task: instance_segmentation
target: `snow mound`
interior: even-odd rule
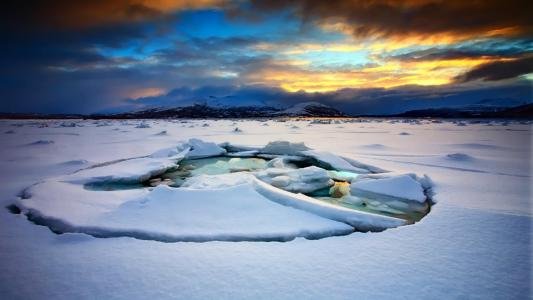
[[[135,125],[135,128],[151,128],[151,127],[148,123],[144,122],[139,123],[136,127]]]
[[[72,122],[63,122],[58,125],[61,127],[75,127],[77,126],[76,123]]]
[[[48,145],[56,143],[52,140],[39,140],[34,142],[33,142],[27,145]]]
[[[505,148],[497,145],[475,143],[465,143],[461,144],[454,144],[448,145],[454,148],[463,148],[479,150],[491,150],[500,149]]]

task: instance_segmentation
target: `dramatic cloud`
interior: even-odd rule
[[[2,44],[0,51],[0,111],[21,112],[90,112],[132,109],[153,105],[169,106],[202,101],[231,104],[273,104],[286,105],[304,100],[321,101],[341,106],[351,111],[384,111],[378,106],[385,105],[389,109],[411,108],[407,97],[415,97],[412,91],[433,91],[443,88],[457,95],[469,95],[475,100],[490,87],[497,87],[502,99],[524,99],[511,91],[520,80],[530,79],[533,45],[529,2],[505,1],[444,1],[430,0],[402,1],[222,1],[116,0],[46,1],[38,0],[5,3],[2,10],[0,37]],[[462,97],[450,98],[446,92],[435,95],[451,103]],[[407,96],[403,101],[399,96],[403,91]],[[521,92],[528,85],[520,83]],[[479,88],[480,81],[487,87]]]
[[[444,1],[440,0],[417,0],[403,1],[381,0],[355,0],[351,1],[333,0],[328,1],[314,0],[299,0],[295,1],[273,0],[253,0],[253,5],[260,11],[269,10],[292,9],[305,20],[334,24],[338,23],[345,25],[350,32],[357,37],[377,36],[402,36],[414,34],[429,35],[434,34],[475,35],[487,34],[491,35],[504,34],[527,35],[533,32],[533,20],[530,13],[533,9],[532,1],[520,0],[503,1],[497,0],[471,1],[453,0]]]
[[[533,55],[529,55],[515,60],[492,62],[480,65],[455,78],[459,82],[465,82],[475,80],[493,81],[519,77],[517,76],[533,73]]]

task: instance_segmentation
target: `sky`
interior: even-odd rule
[[[213,105],[267,105],[283,107],[306,101],[316,101],[331,105],[351,114],[397,113],[412,109],[481,105],[508,106],[530,103],[533,97],[533,1],[470,0],[409,0],[405,1],[379,0],[328,1],[314,0],[277,1],[173,0],[48,0],[3,3],[0,33],[2,44],[0,48],[0,112],[65,113],[94,113],[138,110],[153,107],[171,107],[202,103]]]

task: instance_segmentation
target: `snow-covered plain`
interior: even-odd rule
[[[208,141],[260,147],[271,141],[283,139],[293,142],[303,142],[318,154],[327,151],[370,165],[400,173],[428,174],[433,179],[436,204],[428,215],[416,224],[391,229],[378,233],[358,233],[315,240],[297,238],[288,242],[183,242],[169,243],[125,237],[101,238],[71,233],[56,235],[46,227],[33,224],[23,215],[10,213],[8,209],[0,210],[0,298],[4,299],[142,299],[146,298],[211,299],[215,298],[310,299],[518,299],[531,298],[531,175],[531,126],[527,123],[493,121],[489,123],[378,120],[328,121],[290,120],[286,122],[266,121],[201,120],[189,121],[16,121],[5,120],[0,123],[2,142],[0,149],[1,184],[0,191],[2,208],[15,203],[20,192],[31,185],[51,177],[62,176],[87,167],[128,158],[145,156],[175,146],[177,141],[198,138]]]

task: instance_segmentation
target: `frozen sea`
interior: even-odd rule
[[[304,143],[315,150],[328,151],[392,171],[430,176],[434,182],[436,204],[428,215],[418,223],[375,233],[360,233],[314,240],[300,238],[287,242],[185,242],[167,243],[129,238],[97,238],[83,234],[55,234],[46,227],[33,224],[23,215],[10,213],[7,209],[0,209],[0,299],[362,299],[532,299],[531,229],[533,213],[531,206],[531,123],[515,121],[454,121],[365,119],[320,124],[306,120],[270,121],[198,120],[154,120],[98,121],[88,120],[18,121],[0,120],[0,167],[1,173],[0,200],[2,208],[14,202],[22,190],[49,177],[62,175],[100,163],[146,155],[191,138],[259,147],[279,139]]]

